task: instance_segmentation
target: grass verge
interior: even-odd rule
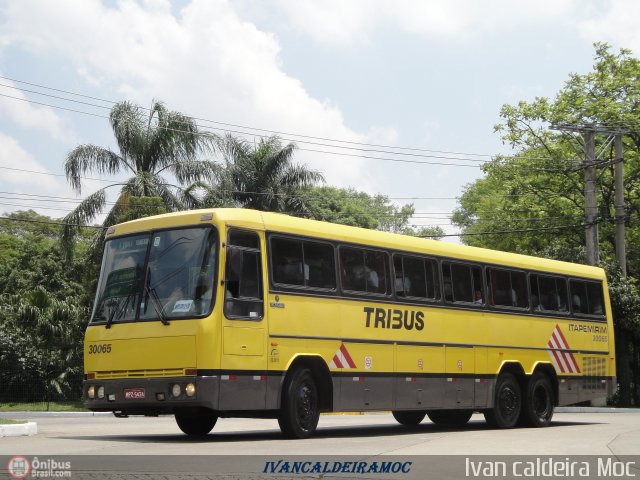
[[[23,411],[51,411],[58,412],[81,411],[87,411],[81,402],[51,402],[47,404],[46,402],[38,402],[34,403],[0,403],[0,412]]]
[[[27,421],[25,420],[12,420],[8,419],[0,418],[0,425],[5,425],[20,424],[27,423]]]

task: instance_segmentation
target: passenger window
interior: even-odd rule
[[[224,311],[227,318],[234,319],[241,319],[260,320],[263,315],[263,293],[262,284],[261,261],[258,235],[252,232],[230,231],[228,238],[225,285],[225,298]]]
[[[335,289],[336,284],[333,246],[329,244],[292,239],[271,238],[271,255],[273,270],[273,281],[278,284],[327,289]]]
[[[294,240],[278,238],[272,238],[271,245],[272,262],[274,274],[273,279],[275,283],[290,285],[295,285],[304,286],[304,279],[303,256],[302,242],[298,240]]]
[[[480,267],[454,263],[443,262],[443,284],[445,300],[449,302],[458,303],[470,303],[480,305],[484,304],[484,291],[482,283],[482,276]]]
[[[528,308],[529,304],[526,277],[525,272],[521,272],[499,269],[487,268],[487,283],[489,290],[489,295],[488,300],[490,305],[497,306],[523,308]]]
[[[571,280],[570,282],[571,304],[572,310],[574,314],[598,315],[599,316],[604,315],[603,302],[602,284],[594,282]]]
[[[396,295],[400,297],[409,297],[433,299],[436,298],[436,284],[435,273],[437,270],[433,260],[416,257],[399,255],[394,255],[394,269],[395,287]]]
[[[539,311],[552,311],[564,313],[568,312],[567,299],[567,289],[566,280],[560,277],[556,277],[540,275],[531,275],[531,297],[534,310]]]
[[[342,286],[345,290],[360,292],[380,294],[386,294],[389,292],[388,285],[389,274],[388,269],[388,255],[384,252],[380,252],[360,249],[340,247],[340,262]]]

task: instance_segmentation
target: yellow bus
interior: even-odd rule
[[[605,273],[598,268],[244,209],[209,209],[166,214],[124,223],[108,229],[94,309],[85,335],[85,405],[92,411],[113,411],[117,416],[173,414],[181,431],[189,435],[207,435],[220,417],[276,417],[284,435],[302,439],[314,433],[321,412],[389,410],[402,425],[418,425],[426,416],[437,425],[464,425],[474,412],[482,412],[489,424],[503,429],[523,425],[541,427],[550,424],[555,406],[575,404],[611,395],[615,387],[615,354],[612,318]]]

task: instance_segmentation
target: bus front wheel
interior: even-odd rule
[[[524,425],[536,427],[545,427],[549,425],[554,411],[554,397],[553,388],[548,376],[542,373],[537,372],[530,377],[526,384],[525,391],[523,397],[523,405],[521,415],[521,420]]]
[[[434,424],[444,426],[461,426],[467,424],[471,417],[473,412],[469,410],[441,410],[439,411],[433,411],[427,412],[428,417]]]
[[[308,438],[315,432],[319,418],[319,404],[318,391],[310,369],[302,368],[294,371],[285,381],[282,393],[281,408],[278,417],[278,422],[281,430],[284,435],[291,438]]]
[[[192,436],[203,436],[208,434],[212,430],[216,423],[218,418],[215,414],[209,412],[177,411],[175,414],[175,419],[178,426],[183,433]]]
[[[522,399],[520,386],[515,376],[510,373],[503,373],[498,376],[495,388],[494,395],[494,404],[493,408],[484,412],[485,419],[489,425],[499,428],[513,428],[518,422],[522,406]]]
[[[423,411],[392,411],[392,414],[396,421],[401,424],[407,426],[415,426],[421,423],[427,413]]]

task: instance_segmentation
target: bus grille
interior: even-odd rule
[[[166,377],[183,376],[188,375],[187,370],[192,370],[194,369],[174,368],[169,368],[167,369],[155,369],[133,370],[103,371],[95,372],[95,378],[98,379],[123,378],[133,378],[156,377]]]
[[[606,388],[606,383],[604,383],[602,377],[606,377],[606,358],[602,357],[588,356],[584,356],[583,359],[584,376],[583,389],[592,390],[602,390]]]

